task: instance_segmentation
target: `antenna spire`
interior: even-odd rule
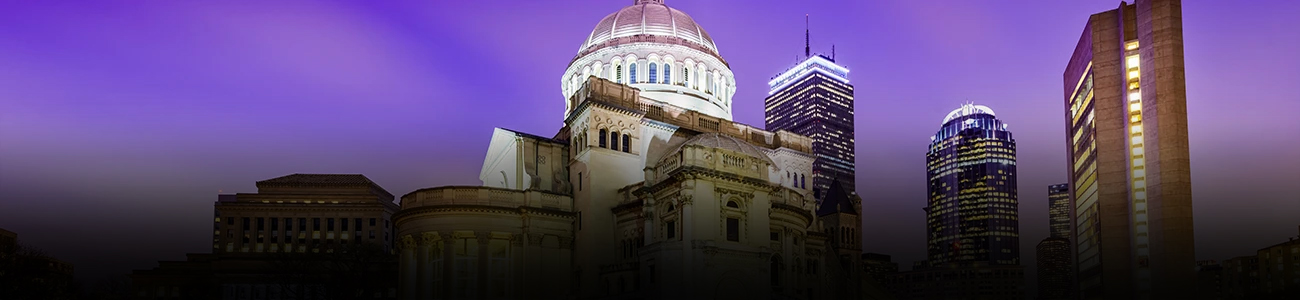
[[[805,57],[811,57],[810,50],[809,17],[808,13],[805,16]]]

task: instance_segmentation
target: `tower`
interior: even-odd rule
[[[992,109],[981,105],[965,104],[948,114],[943,120],[940,130],[934,135],[927,154],[928,202],[925,208],[927,220],[928,261],[930,265],[981,263],[991,265],[1019,265],[1019,238],[1015,141],[1006,125],[996,118]]]
[[[1082,296],[1086,299],[1108,299],[1185,298],[1195,281],[1195,265],[1183,53],[1180,0],[1137,0],[1132,4],[1122,3],[1117,9],[1090,15],[1064,74],[1064,108],[1070,187],[1074,246]]]
[[[1048,195],[1049,237],[1065,238],[1068,239],[1070,235],[1069,194],[1068,184],[1064,183],[1048,186]]]
[[[769,131],[788,131],[813,138],[813,152],[816,157],[813,175],[814,197],[820,202],[830,188],[832,181],[838,180],[850,194],[855,194],[855,171],[854,104],[853,88],[848,79],[849,69],[835,63],[834,58],[823,55],[811,55],[809,43],[809,34],[806,28],[805,37],[805,59],[794,67],[776,76],[768,82],[769,94],[765,99],[765,129]]]

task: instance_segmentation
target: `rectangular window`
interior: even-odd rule
[[[275,231],[279,229],[279,219],[277,218],[272,218],[270,219],[271,223],[271,230]]]
[[[327,220],[327,231],[334,231],[335,229],[335,220],[334,218],[330,218],[328,219]]]
[[[726,218],[727,240],[729,241],[739,241],[739,220],[735,218]]]
[[[348,228],[349,220],[345,218],[342,218],[341,221],[341,231],[346,231],[350,230]]]
[[[369,221],[369,226],[376,226],[376,218],[370,218]]]
[[[775,232],[771,232],[770,235],[770,240],[773,241],[779,241],[779,233]]]
[[[265,220],[266,219],[258,217],[260,218],[257,218],[257,230],[259,230],[260,231],[265,229]]]
[[[676,226],[675,221],[667,221],[666,224],[665,228],[667,236],[668,239],[672,239],[675,238],[676,234]]]
[[[321,230],[321,222],[320,218],[313,218],[313,230],[317,231]]]

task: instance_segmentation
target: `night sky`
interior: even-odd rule
[[[575,1],[125,1],[0,1],[0,227],[19,233],[20,240],[76,265],[79,279],[88,280],[156,266],[156,260],[183,260],[186,252],[210,252],[212,205],[219,193],[256,192],[254,182],[294,173],[363,173],[397,195],[433,185],[480,185],[477,175],[494,126],[550,136],[563,124],[560,76],[598,20],[633,0]],[[713,36],[738,80],[734,111],[736,121],[762,126],[766,81],[794,64],[803,50],[804,14],[810,14],[813,52],[829,52],[834,44],[837,61],[851,69],[850,80],[856,86],[858,190],[864,195],[865,250],[889,254],[906,269],[924,254],[925,150],[945,114],[967,101],[990,106],[1015,134],[1018,150],[1022,254],[1025,266],[1033,266],[1033,247],[1047,235],[1046,186],[1067,181],[1061,76],[1089,14],[1116,8],[1120,1],[665,1],[689,14]],[[1298,83],[1300,79],[1300,1],[1186,1],[1183,8],[1187,89],[1198,258],[1223,260],[1295,237],[1300,220],[1300,133]]]

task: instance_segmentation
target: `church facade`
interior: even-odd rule
[[[812,140],[786,131],[771,132],[731,121],[731,98],[735,91],[734,77],[708,34],[686,14],[655,0],[640,0],[600,20],[560,80],[566,107],[563,126],[551,138],[500,128],[494,131],[480,174],[483,186],[450,186],[421,189],[401,196],[399,212],[393,216],[399,257],[400,299],[700,299],[780,298],[785,299],[841,299],[861,297],[859,220],[860,204],[855,195],[842,191],[828,193],[820,210],[812,194]]]

